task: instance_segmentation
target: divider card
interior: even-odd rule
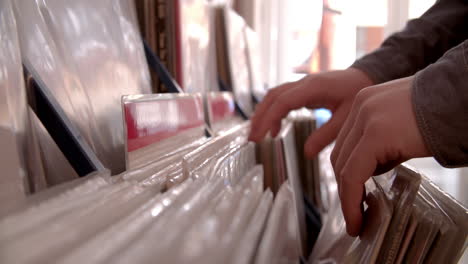
[[[154,94],[150,95],[130,95],[122,97],[122,101],[124,124],[127,168],[131,168],[132,160],[136,160],[146,153],[157,151],[157,144],[177,135],[181,140],[188,137],[199,138],[204,136],[205,123],[202,98],[200,94]]]

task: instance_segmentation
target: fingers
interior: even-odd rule
[[[280,97],[283,92],[293,87],[294,87],[295,83],[288,83],[270,90],[264,99],[261,103],[256,106],[255,112],[251,119],[251,131],[249,139],[253,141],[259,141],[264,136],[259,136],[257,132],[258,128],[261,123],[261,120],[272,104],[276,101],[278,97]]]
[[[297,83],[295,86],[283,88],[268,98],[268,100],[265,100],[265,104],[260,107],[253,118],[251,132],[249,139],[258,142],[270,131],[273,137],[277,135],[281,127],[281,120],[292,110],[307,106],[314,102],[325,102],[324,98],[325,94],[321,94],[319,90],[312,87],[308,87],[306,83],[302,82],[303,83]]]
[[[377,161],[375,151],[374,149],[375,143],[372,138],[363,136],[353,150],[340,173],[339,172],[342,186],[343,184],[342,193],[340,197],[342,205],[343,214],[345,218],[347,231],[349,235],[356,236],[360,233],[362,222],[362,201],[363,197],[362,195],[365,190],[364,184],[372,175],[377,165]]]

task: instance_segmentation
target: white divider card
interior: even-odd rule
[[[150,80],[139,31],[137,25],[133,1],[122,0],[114,1],[107,0],[103,1],[86,0],[82,1],[66,0],[67,1],[45,0],[46,1],[14,1],[15,13],[18,21],[19,35],[23,61],[32,67],[53,95],[67,116],[80,132],[96,154],[100,161],[115,174],[125,171],[125,154],[120,102],[122,95],[147,93],[151,91]]]
[[[139,167],[168,155],[168,152],[173,152],[179,148],[204,138],[205,128],[205,124],[202,98],[200,94],[155,94],[153,95],[131,95],[122,97],[123,114],[125,129],[127,168],[132,168]]]

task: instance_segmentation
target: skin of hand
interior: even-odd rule
[[[311,158],[315,156],[336,138],[349,112],[356,94],[362,89],[373,84],[366,74],[357,69],[351,68],[345,70],[328,72],[310,75],[298,81],[284,84],[269,91],[263,101],[256,107],[256,111],[251,119],[251,129],[249,140],[257,142],[261,141],[269,131],[274,138],[281,129],[281,120],[292,110],[303,107],[314,108],[324,107],[332,111],[333,115],[331,119],[319,129],[309,136],[305,146],[305,150],[307,157]]]
[[[362,89],[356,96],[349,114],[339,134],[331,156],[331,160],[338,183],[339,195],[341,200],[343,213],[346,221],[348,235],[356,236],[360,233],[362,221],[362,201],[365,190],[364,184],[371,176],[380,174],[409,159],[419,157],[426,157],[430,155],[418,128],[416,121],[411,99],[411,90],[414,77],[409,77]]]

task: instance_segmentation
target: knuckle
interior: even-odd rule
[[[371,96],[373,93],[373,89],[370,88],[372,87],[368,87],[361,90],[357,93],[355,98],[355,102],[360,105],[367,101]]]
[[[366,94],[365,90],[366,89],[362,90],[357,93],[354,102],[355,100],[355,104],[359,105],[363,103],[367,97],[367,92]]]
[[[373,117],[376,111],[376,105],[370,100],[366,100],[359,105],[359,111],[358,118],[364,121],[367,121]]]

